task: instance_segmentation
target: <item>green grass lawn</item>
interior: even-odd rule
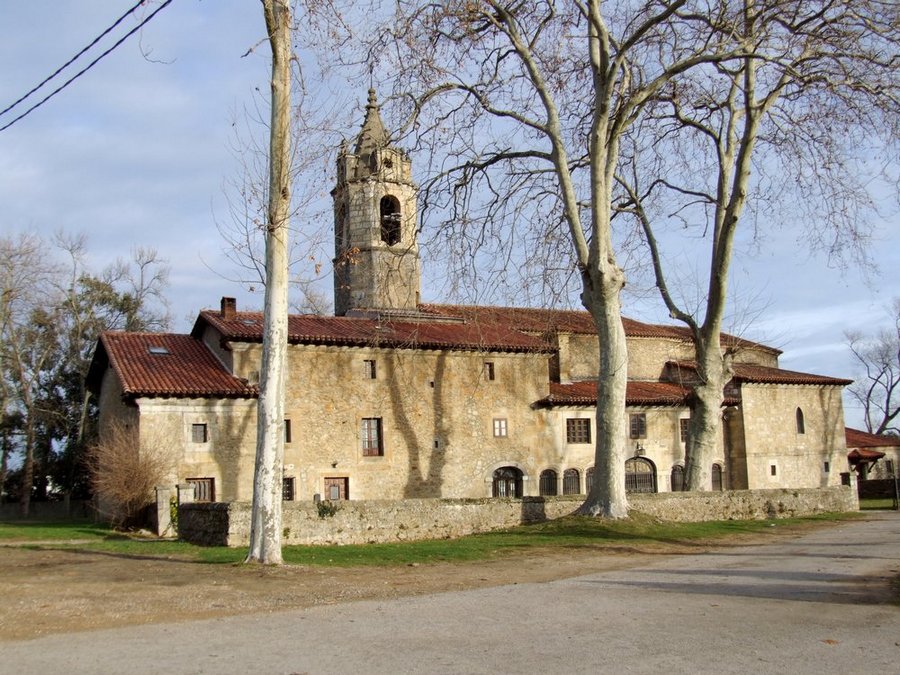
[[[732,535],[752,534],[819,521],[850,519],[854,514],[830,514],[816,517],[770,521],[722,521],[702,523],[662,523],[639,515],[624,521],[612,521],[582,517],[570,517],[534,525],[521,526],[501,531],[467,536],[456,539],[380,544],[337,546],[284,546],[283,555],[285,563],[322,566],[382,566],[449,561],[475,561],[538,549],[564,551],[582,549],[612,549],[654,543],[663,543],[689,547],[727,539]],[[92,523],[0,523],[0,542],[15,542],[19,545],[37,548],[69,546],[80,550],[114,553],[125,556],[181,559],[213,564],[239,563],[246,555],[246,548],[202,547],[182,542],[158,540],[114,531]]]
[[[894,501],[890,498],[873,498],[871,499],[860,499],[859,503],[860,505],[860,510],[890,510],[894,509]]]

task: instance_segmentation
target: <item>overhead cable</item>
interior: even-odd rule
[[[0,127],[0,132],[5,130],[41,106],[58,93],[67,87],[73,82],[89,70],[102,59],[117,48],[128,38],[139,30],[157,15],[163,9],[170,4],[173,0],[165,0],[159,7],[146,17],[136,26],[81,70],[74,75],[67,81],[17,117]]]

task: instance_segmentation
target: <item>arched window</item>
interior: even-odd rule
[[[805,434],[805,426],[804,415],[802,410],[799,406],[796,410],[796,428],[798,434]]]
[[[711,486],[713,491],[721,491],[724,489],[723,474],[723,469],[722,465],[718,463],[713,463],[711,471]]]
[[[580,494],[580,475],[578,469],[568,469],[564,471],[563,484],[563,494],[565,495]]]
[[[493,474],[493,480],[492,493],[494,497],[506,497],[517,498],[522,496],[522,473],[518,468],[506,466],[495,470]]]
[[[383,197],[380,202],[380,213],[381,235],[381,240],[389,245],[393,245],[399,243],[401,239],[401,220],[400,205],[398,201],[395,197],[389,195]]]
[[[557,481],[557,474],[554,470],[548,469],[541,472],[539,484],[539,492],[541,496],[553,496],[558,494]]]
[[[594,471],[594,467],[589,467],[585,472],[585,493],[589,494],[592,488]]]
[[[625,461],[625,478],[626,492],[637,493],[653,493],[657,492],[656,485],[655,467],[652,462],[644,458],[639,457],[635,457]]]
[[[676,492],[684,491],[684,468],[680,465],[673,465],[671,472],[671,491]]]

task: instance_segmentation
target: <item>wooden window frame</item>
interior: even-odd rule
[[[483,364],[483,369],[484,379],[488,381],[495,381],[496,377],[496,373],[495,364],[493,361],[484,361]]]
[[[493,434],[494,438],[508,438],[508,423],[507,418],[493,418],[492,422]]]
[[[646,413],[631,413],[629,417],[629,430],[631,439],[643,439],[647,438],[647,424]]]
[[[377,364],[375,359],[366,359],[363,361],[364,367],[364,378],[367,379],[373,380],[377,379]]]
[[[569,444],[587,444],[591,443],[591,422],[590,418],[566,418],[566,442]]]
[[[679,426],[680,442],[687,444],[689,436],[690,418],[679,418]]]
[[[204,444],[209,442],[209,438],[208,423],[191,423],[191,437],[192,443],[199,444]],[[200,437],[198,440],[198,432]]]
[[[365,457],[380,457],[384,456],[383,429],[382,418],[378,417],[362,418],[360,426],[362,455]]]

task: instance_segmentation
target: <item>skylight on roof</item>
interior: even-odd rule
[[[167,347],[155,345],[148,346],[148,353],[155,355],[168,355],[171,353]]]
[[[257,325],[257,321],[254,319],[241,319],[240,322],[245,325],[250,326],[252,326]]]

